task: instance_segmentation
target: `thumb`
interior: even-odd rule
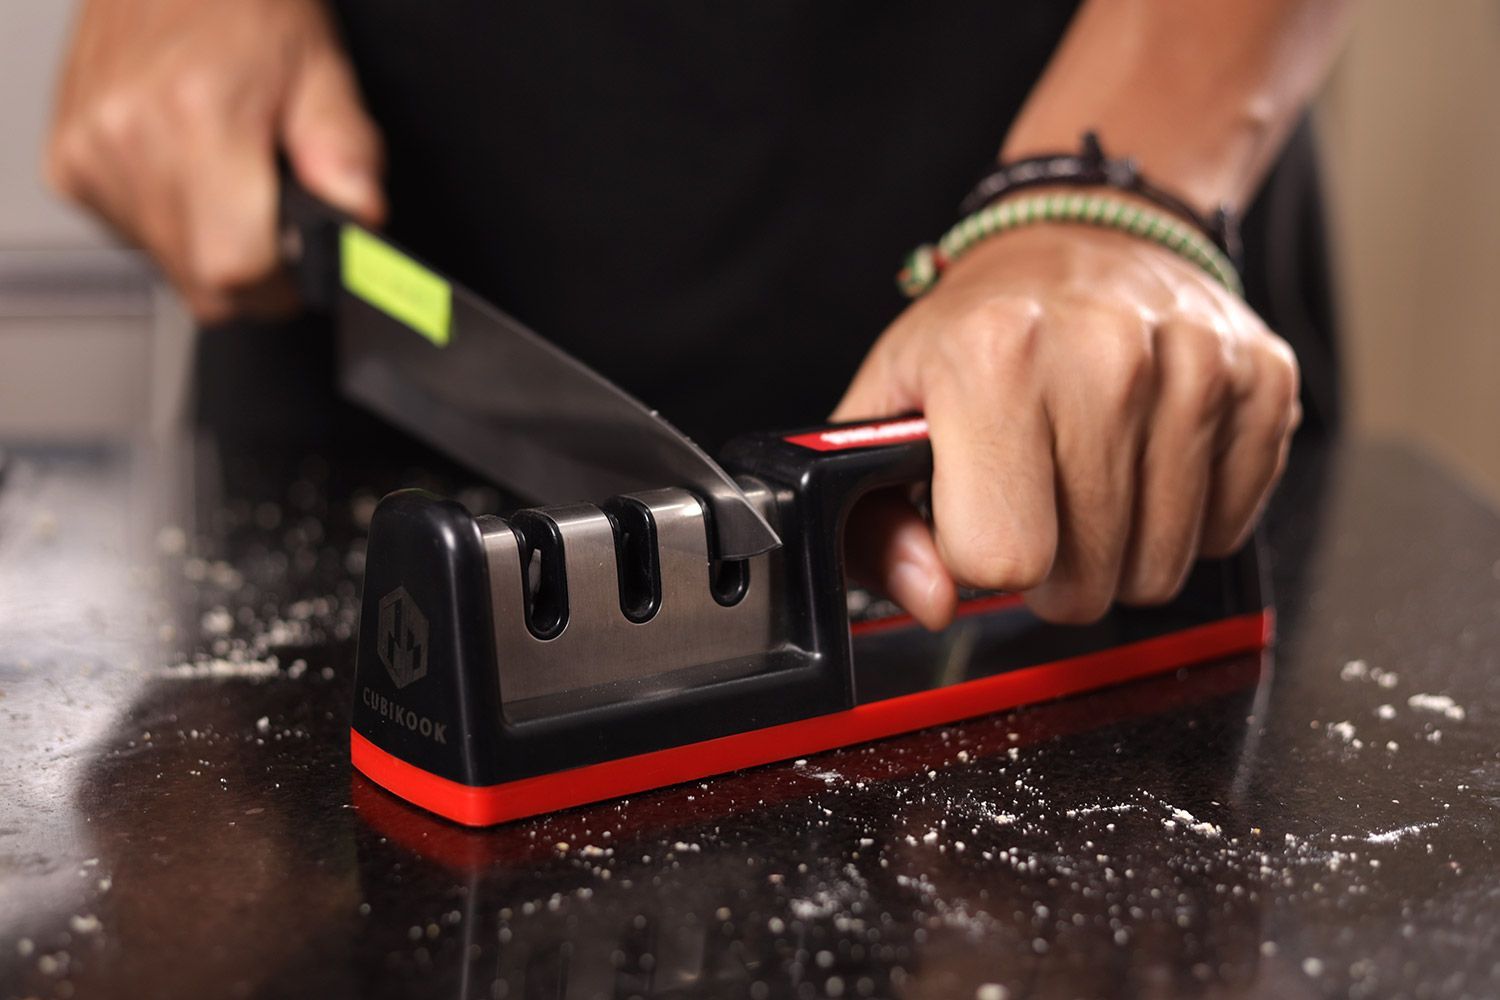
[[[367,224],[376,225],[384,220],[386,205],[380,181],[383,167],[383,148],[379,132],[363,106],[349,62],[330,40],[307,53],[287,95],[282,126],[282,143],[298,179],[310,192]]]
[[[880,490],[861,499],[850,513],[845,535],[847,571],[853,580],[887,595],[923,626],[937,632],[953,620],[957,602],[956,584],[940,559],[929,525],[900,489]]]
[[[873,419],[920,411],[921,399],[909,385],[911,372],[906,370],[901,360],[902,352],[893,348],[890,342],[896,330],[893,326],[876,342],[862,362],[829,419],[836,422]]]
[[[942,561],[930,526],[901,489],[886,489],[864,496],[850,513],[844,539],[847,571],[852,580],[885,594],[925,627],[936,632],[951,623],[957,603],[957,586]],[[830,418],[836,422],[878,418],[919,410],[919,402],[897,376],[898,366],[882,340],[866,357]]]

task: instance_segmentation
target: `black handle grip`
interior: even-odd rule
[[[309,193],[297,181],[284,163],[280,172],[280,195],[278,213],[278,237],[283,261],[292,275],[305,305],[316,312],[331,312],[336,302],[341,280],[339,246],[340,230],[350,219],[338,210]]]
[[[844,565],[843,538],[849,512],[863,495],[881,488],[931,479],[932,455],[926,421],[917,414],[877,421],[827,425],[786,433],[762,433],[734,439],[723,453],[724,465],[732,474],[752,476],[772,486],[784,510],[779,522],[790,572],[787,586],[802,593],[789,593],[787,605],[796,639],[805,648],[850,664],[848,609]],[[852,669],[848,677],[848,703],[854,704]]]
[[[884,487],[929,480],[932,472],[932,452],[925,419],[917,414],[879,420],[832,424],[785,433],[754,434],[734,439],[726,450],[724,465],[733,473],[754,476],[807,495],[805,502],[814,505],[815,520],[810,523],[825,531],[841,532],[846,514],[865,493]]]

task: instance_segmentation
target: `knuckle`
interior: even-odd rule
[[[974,305],[967,314],[964,326],[965,332],[974,342],[991,352],[999,351],[1012,352],[1018,348],[1025,349],[1035,342],[1040,327],[1041,309],[1035,301],[1025,296],[1000,295],[989,297]]]
[[[93,131],[104,144],[114,147],[123,147],[132,144],[140,135],[142,120],[142,102],[133,91],[121,90],[104,96],[93,108],[91,117]]]
[[[996,537],[969,537],[947,560],[954,575],[965,586],[992,591],[1021,592],[1033,589],[1045,581],[1052,567],[1052,553],[1039,544],[1016,546],[1013,540]]]
[[[1141,322],[1123,321],[1109,342],[1109,348],[1103,355],[1104,365],[1097,388],[1106,404],[1116,411],[1133,412],[1146,398],[1155,384],[1155,352],[1153,348],[1151,331]]]
[[[44,180],[52,191],[66,198],[77,199],[81,192],[83,171],[88,159],[82,152],[87,140],[82,131],[75,124],[67,124],[53,132],[44,151],[42,170]]]
[[[270,269],[257,254],[238,248],[236,241],[222,240],[199,241],[190,258],[190,272],[195,283],[216,293],[232,292],[250,287],[265,279]]]
[[[1205,417],[1217,415],[1226,408],[1232,396],[1233,381],[1229,363],[1219,334],[1213,328],[1196,325],[1174,328],[1172,335],[1176,341],[1173,346],[1182,356],[1180,372],[1185,384],[1182,388],[1196,414]]]
[[[200,68],[183,69],[175,74],[167,88],[166,97],[168,105],[180,119],[195,121],[214,115],[221,108],[223,87],[219,74]]]
[[[1278,411],[1288,412],[1296,405],[1300,389],[1300,369],[1292,349],[1280,338],[1268,335],[1262,342],[1258,379]]]

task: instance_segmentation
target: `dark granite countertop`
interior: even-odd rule
[[[1355,444],[1304,456],[1273,510],[1270,533],[1281,631],[1274,655],[1209,665],[1116,689],[487,831],[467,831],[416,812],[350,773],[347,724],[361,528],[379,491],[414,473],[296,447],[229,447],[201,437],[158,447],[14,448],[0,488],[0,997],[717,997],[1486,996],[1500,995],[1500,519],[1442,471],[1407,450]]]

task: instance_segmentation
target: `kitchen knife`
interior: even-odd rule
[[[340,381],[349,396],[430,445],[528,499],[541,502],[592,501],[644,489],[679,486],[693,490],[709,507],[718,560],[741,560],[779,547],[781,539],[741,488],[708,454],[653,410],[464,287],[286,180],[282,200],[282,247],[308,304],[337,315]]]

